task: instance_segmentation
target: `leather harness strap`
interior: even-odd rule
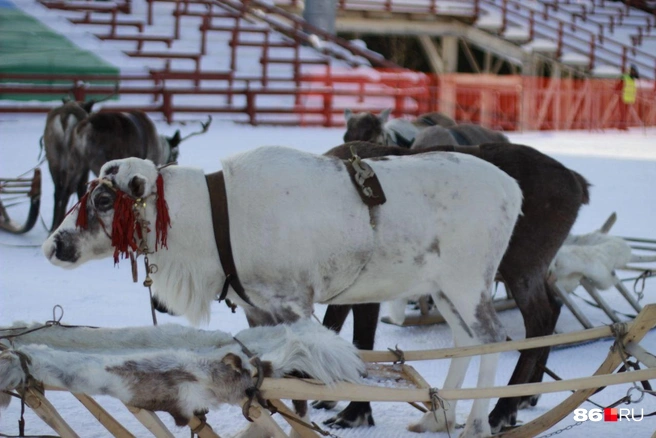
[[[215,240],[218,251],[221,264],[226,278],[220,295],[217,301],[221,302],[225,299],[230,286],[245,303],[255,307],[247,296],[238,276],[233,256],[230,239],[230,232],[227,197],[225,185],[225,180],[222,171],[210,174],[206,174],[206,178],[210,199],[210,203]]]
[[[361,161],[359,157],[356,155],[349,160],[343,160],[352,181],[363,203],[369,207],[372,207],[384,204],[386,201],[386,197],[382,187],[376,175],[371,167],[366,163]]]

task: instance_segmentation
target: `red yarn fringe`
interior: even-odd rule
[[[158,242],[162,248],[168,248],[167,244],[168,230],[171,226],[171,222],[168,210],[168,205],[165,199],[164,194],[163,177],[159,174],[156,182],[157,188],[157,194],[156,207],[157,211],[156,224],[156,235],[155,252],[158,248]]]
[[[128,258],[130,251],[138,251],[137,237],[140,240],[144,238],[142,228],[138,225],[134,210],[135,199],[123,192],[117,189],[114,205],[114,214],[111,233],[111,241],[114,248],[114,263],[118,264],[120,258]],[[156,234],[155,251],[160,247],[168,249],[167,242],[168,230],[171,226],[170,216],[164,194],[163,178],[159,174],[156,183],[157,190],[156,201]],[[91,182],[89,189],[78,203],[79,208],[76,226],[83,229],[88,229],[88,211],[87,206],[88,196],[98,184],[97,180]],[[150,227],[146,231],[151,232]]]
[[[96,179],[90,182],[87,190],[81,199],[67,212],[66,217],[77,207],[79,207],[78,215],[76,221],[76,228],[88,229],[88,218],[87,203],[89,195],[96,187],[100,182]]]

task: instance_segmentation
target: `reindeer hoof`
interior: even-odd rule
[[[354,402],[350,404],[342,411],[335,416],[323,422],[323,424],[333,428],[352,428],[362,426],[373,426],[375,425],[369,403]]]
[[[484,419],[475,419],[471,424],[467,424],[464,429],[459,438],[480,438],[489,437],[491,433],[490,427]]]
[[[518,406],[518,409],[524,409],[529,407],[533,407],[537,405],[539,399],[539,395],[532,395],[534,396],[523,397],[520,402]]]
[[[335,408],[338,402],[334,401],[313,401],[311,404],[312,408],[317,409],[321,409],[330,410]]]
[[[493,410],[489,417],[489,423],[491,430],[492,434],[496,434],[500,432],[504,427],[509,426],[516,426],[517,411],[500,413]]]
[[[430,432],[440,432],[449,430],[450,432],[454,432],[455,416],[444,415],[444,411],[441,410],[435,413],[431,412],[426,412],[418,422],[410,424],[407,428],[409,431],[417,433]],[[454,417],[452,419],[446,417]]]

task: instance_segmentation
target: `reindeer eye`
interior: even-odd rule
[[[93,202],[96,209],[100,211],[106,211],[110,210],[113,206],[115,197],[113,193],[105,192],[101,192],[93,198]]]

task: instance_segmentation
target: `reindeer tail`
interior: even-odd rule
[[[584,177],[575,171],[571,170],[573,175],[578,182],[581,188],[582,192],[582,197],[581,202],[585,205],[589,204],[590,201],[589,188],[591,185]]]

